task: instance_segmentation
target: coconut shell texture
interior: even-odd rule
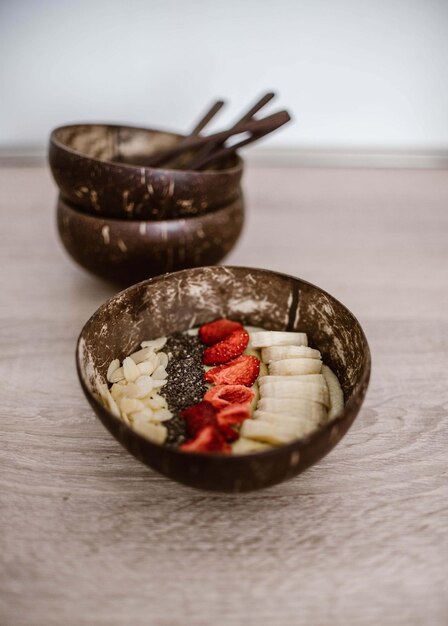
[[[360,324],[349,310],[328,293],[303,280],[267,270],[235,267],[200,267],[158,277],[133,286],[115,296],[98,309],[82,330],[77,347],[77,364],[80,381],[86,397],[103,424],[122,445],[138,459],[153,469],[174,480],[200,489],[225,492],[244,492],[270,486],[294,477],[327,454],[345,434],[359,411],[367,390],[371,364],[369,346]],[[245,455],[191,454],[153,443],[132,431],[127,425],[104,408],[97,395],[96,384],[104,381],[108,365],[115,358],[122,359],[136,348],[141,341],[185,330],[219,318],[225,317],[270,330],[306,331],[311,346],[320,350],[324,361],[337,375],[344,391],[345,405],[343,412],[321,429],[306,438],[266,451]]]

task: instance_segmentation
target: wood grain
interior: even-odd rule
[[[74,368],[74,343],[84,321],[115,290],[70,263],[57,240],[54,221],[56,191],[44,167],[0,169],[0,398],[0,624],[5,626],[104,625],[204,626],[211,624],[238,625],[445,625],[448,620],[447,582],[448,306],[448,172],[441,171],[306,170],[252,168],[245,178],[250,212],[245,234],[227,262],[286,271],[321,285],[349,306],[364,326],[373,351],[373,377],[365,406],[351,431],[330,456],[298,478],[266,491],[236,496],[206,495],[167,481],[132,459],[108,434],[93,415],[81,393]]]

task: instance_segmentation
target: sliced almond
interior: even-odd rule
[[[143,375],[136,379],[135,384],[138,390],[137,398],[143,398],[150,394],[153,388],[153,383],[151,377],[147,375]]]
[[[157,363],[155,363],[152,359],[150,360],[146,360],[138,364],[137,368],[138,367],[140,374],[144,374],[151,375],[156,367],[157,367]]]
[[[166,368],[168,364],[168,355],[164,352],[160,352],[158,355],[160,365]]]
[[[116,384],[113,384],[110,390],[110,392],[112,396],[116,401],[118,400],[125,395],[127,385],[123,385],[118,383],[114,383]]]
[[[154,389],[158,389],[164,386],[167,382],[167,380],[162,380],[153,378],[152,380],[153,386]]]
[[[159,365],[153,373],[153,378],[156,379],[162,380],[166,378],[167,378],[167,373],[164,366],[163,365]]]
[[[132,412],[132,417],[134,422],[149,421],[153,418],[153,413],[151,409],[146,407],[141,410],[133,413]]]
[[[113,383],[117,383],[121,381],[125,378],[124,371],[123,367],[120,367],[114,371],[111,375],[109,381],[109,382]]]
[[[107,402],[107,395],[108,387],[106,383],[101,383],[97,382],[96,384],[97,390],[101,398],[104,402]]]
[[[155,351],[161,350],[164,346],[168,338],[164,337],[159,337],[159,338],[152,340],[144,341],[141,343],[141,347],[144,348],[149,347],[153,349]]]
[[[137,364],[141,363],[149,358],[151,354],[155,354],[151,348],[147,347],[137,351],[130,355],[130,358]]]
[[[133,398],[137,398],[139,393],[139,390],[135,383],[128,383],[125,385],[123,385],[122,397]]]
[[[140,375],[140,371],[135,363],[132,358],[126,357],[123,362],[123,369],[125,377],[128,382],[134,382]]]
[[[111,412],[117,417],[121,417],[119,408],[118,408],[117,404],[110,393],[108,389],[107,390],[107,394],[108,406]]]
[[[158,409],[167,408],[167,403],[165,399],[160,395],[156,393],[153,393],[150,397],[145,399],[145,404],[149,406],[151,408],[156,410]]]
[[[120,408],[122,412],[127,413],[132,413],[143,410],[145,408],[143,403],[139,400],[135,398],[131,398],[123,397],[120,402]]]
[[[156,424],[149,422],[135,422],[133,425],[133,429],[138,433],[150,440],[154,442],[159,444],[163,444],[167,436],[167,429],[161,424]]]
[[[164,421],[170,420],[173,416],[173,415],[167,408],[163,408],[157,410],[153,412],[153,418],[161,422]]]
[[[99,393],[104,404],[112,413],[118,417],[121,417],[119,409],[108,388],[107,384],[101,383],[97,385],[98,394]]]
[[[120,367],[120,363],[119,359],[114,359],[110,364],[108,368],[106,377],[109,382],[112,382],[111,377],[114,372]]]

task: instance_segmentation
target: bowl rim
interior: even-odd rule
[[[75,206],[73,202],[64,197],[60,192],[57,199],[57,210],[68,210],[80,217],[90,219],[92,223],[103,222],[111,223],[114,226],[125,224],[129,226],[140,227],[141,223],[160,226],[183,222],[193,225],[196,223],[203,223],[204,219],[212,217],[230,210],[240,203],[244,206],[244,196],[241,190],[238,196],[226,204],[218,206],[216,209],[212,209],[196,215],[177,217],[163,220],[157,219],[143,219],[137,218],[129,219],[114,217],[109,217],[100,213],[95,214],[84,211],[79,207]],[[132,286],[140,283],[136,283]]]
[[[146,444],[151,448],[162,450],[183,458],[188,457],[199,459],[210,458],[222,460],[229,463],[238,463],[242,459],[251,458],[258,459],[275,457],[280,454],[296,452],[320,440],[335,428],[338,433],[338,425],[343,421],[353,405],[359,404],[359,409],[365,399],[370,378],[372,361],[370,348],[367,338],[359,321],[349,309],[333,296],[323,289],[308,281],[282,272],[259,267],[220,265],[222,266],[203,266],[196,268],[189,268],[175,272],[170,272],[147,279],[134,284],[108,298],[103,304],[98,307],[83,326],[77,340],[75,353],[77,373],[83,391],[91,405],[106,413],[110,418]],[[303,438],[299,438],[287,443],[261,451],[242,454],[236,454],[187,452],[158,443],[144,437],[135,431],[122,420],[105,407],[87,387],[82,376],[80,358],[80,346],[86,327],[90,324],[93,317],[108,307],[111,302],[124,294],[145,284],[154,284],[169,277],[200,269],[211,270],[221,269],[231,270],[264,271],[281,277],[298,281],[320,291],[334,300],[350,314],[358,326],[366,347],[366,361],[359,381],[354,388],[350,398],[344,405],[343,411],[336,415],[332,420]]]
[[[101,164],[105,164],[110,167],[119,168],[124,168],[141,171],[143,168],[146,172],[171,173],[175,173],[178,175],[198,176],[212,178],[223,174],[228,175],[237,174],[243,171],[244,162],[239,154],[234,154],[237,160],[237,164],[229,168],[218,170],[183,170],[167,168],[162,168],[144,166],[127,163],[119,163],[106,159],[97,158],[75,149],[68,146],[57,138],[56,135],[60,130],[71,129],[82,126],[98,126],[111,129],[128,129],[140,131],[146,131],[169,135],[182,139],[188,135],[157,128],[143,127],[116,123],[94,122],[77,122],[79,123],[64,124],[53,129],[50,134],[50,144],[75,156]]]

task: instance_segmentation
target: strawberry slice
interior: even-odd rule
[[[223,318],[201,326],[198,333],[201,342],[209,346],[213,345],[226,338],[233,332],[236,330],[240,330],[244,327],[238,322],[237,322]]]
[[[257,357],[244,355],[232,360],[227,363],[213,368],[206,372],[204,376],[205,381],[219,385],[243,385],[249,387],[253,385],[259,374],[260,368],[260,361]]]
[[[223,340],[204,350],[203,359],[203,363],[207,365],[216,365],[225,363],[241,355],[244,351],[249,341],[249,334],[242,328],[234,331]]]
[[[204,400],[212,404],[215,409],[219,410],[231,404],[240,404],[249,403],[255,395],[254,392],[243,385],[218,385],[211,388],[204,394]]]
[[[191,406],[182,411],[179,415],[185,420],[187,427],[187,431],[190,436],[196,436],[205,426],[210,426],[217,427],[216,411],[214,407],[210,402],[204,401]]]
[[[203,401],[186,409],[179,415],[186,421],[188,435],[193,439],[187,442],[188,445],[197,439],[200,433],[206,428],[211,427],[219,433],[226,442],[230,443],[239,438],[239,433],[234,430],[230,424],[239,423],[235,420],[225,419],[218,421],[217,412],[211,403]],[[198,444],[202,445],[202,438]]]
[[[225,441],[223,436],[218,429],[212,426],[206,426],[196,434],[194,438],[180,446],[180,449],[187,452],[230,452],[232,447]]]
[[[220,423],[219,426],[219,430],[226,442],[231,443],[239,439],[240,435],[240,434],[229,425]]]
[[[217,414],[217,419],[220,429],[226,426],[241,424],[244,420],[250,418],[250,406],[249,401],[241,404],[231,404],[219,410]]]

